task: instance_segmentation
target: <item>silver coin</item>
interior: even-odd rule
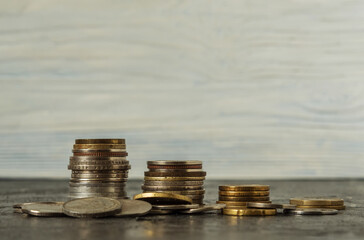
[[[69,194],[69,198],[80,198],[97,197],[103,197],[114,198],[118,198],[127,196],[128,195],[124,193],[126,192],[116,193],[104,193],[106,192],[100,193],[102,192],[93,193],[87,192],[89,193],[84,192],[82,193],[70,192]]]
[[[172,160],[174,161],[166,160],[157,160],[155,161],[147,161],[147,164],[150,165],[201,165],[202,163],[202,161],[191,160],[185,161],[178,161]]]
[[[254,202],[248,202],[247,205],[248,208],[253,208],[270,209],[296,209],[296,207],[295,205],[287,204],[274,204],[270,203]]]
[[[207,204],[209,205],[205,205],[198,207],[200,208],[191,209],[183,211],[180,212],[182,213],[189,214],[193,214],[205,212],[220,210],[226,207],[226,204]]]
[[[36,202],[32,203],[29,203],[23,204],[21,208],[23,213],[26,213],[30,215],[37,216],[49,217],[58,216],[62,216],[64,215],[62,209],[64,202]]]
[[[149,211],[148,214],[149,215],[165,215],[174,214],[178,211],[172,210],[165,210],[153,209]]]
[[[96,152],[100,153],[113,152],[121,152],[119,153],[123,152],[127,153],[126,150],[127,149],[104,149],[100,150],[92,149],[73,149],[72,152],[75,153],[89,153]]]
[[[204,194],[200,195],[194,195],[186,194],[182,194],[185,196],[189,197],[193,200],[200,200],[204,199]]]
[[[97,160],[87,160],[89,161],[83,160],[70,160],[69,164],[72,165],[128,165],[129,163],[129,161],[119,160],[109,160],[105,161]]]
[[[125,193],[124,189],[123,188],[113,187],[69,187],[69,192],[83,193],[95,193],[99,192],[106,193]]]
[[[108,170],[122,170],[120,169],[127,170],[128,170],[132,167],[129,165],[121,165],[123,164],[118,165],[114,165],[110,164],[112,165],[68,165],[68,169],[71,170],[82,170],[93,171],[97,170],[101,171]]]
[[[70,159],[70,161],[120,161],[129,162],[126,157],[116,157],[96,156],[72,156],[68,159]]]
[[[298,209],[291,210],[287,209],[283,210],[284,215],[285,214],[302,215],[334,215],[338,213],[338,210],[334,209],[328,209],[316,208],[308,209],[310,208],[304,209],[296,208]]]
[[[125,182],[109,182],[103,183],[85,182],[69,182],[69,186],[72,187],[97,187],[105,187],[122,188],[120,189],[125,188],[126,185]]]
[[[129,179],[125,178],[99,178],[95,179],[85,178],[70,178],[70,181],[75,182],[125,182]]]
[[[203,186],[204,182],[205,181],[161,181],[147,180],[145,181],[144,182],[144,186]]]
[[[127,178],[128,176],[128,174],[127,173],[109,174],[99,173],[101,174],[78,174],[72,173],[71,176],[71,178],[89,178],[93,179],[102,178],[100,179],[107,178]]]
[[[178,191],[195,190],[204,190],[203,186],[148,186],[142,185],[141,189],[148,191]]]
[[[113,216],[116,217],[130,217],[141,216],[146,214],[152,209],[152,205],[150,203],[143,201],[139,200],[135,200],[117,199],[121,202],[122,208],[121,212],[120,212]]]
[[[180,204],[178,205],[153,205],[153,209],[166,210],[182,210],[195,209],[200,207],[200,205],[198,204]]]
[[[202,196],[200,195],[204,195],[205,191],[206,190],[192,190],[178,191],[162,190],[156,190],[152,191],[148,190],[144,190],[144,192],[159,192],[172,193],[177,194],[199,198]]]
[[[86,198],[71,200],[63,204],[63,212],[69,216],[82,218],[86,217],[90,218],[91,217],[102,217],[111,216],[116,214],[120,212],[122,206],[119,200],[109,198],[101,197],[94,197],[90,198]]]

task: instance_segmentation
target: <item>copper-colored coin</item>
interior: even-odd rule
[[[225,196],[240,197],[247,197],[264,196],[269,196],[269,191],[247,191],[241,192],[243,191],[219,191],[219,195]]]
[[[162,172],[144,172],[145,176],[152,177],[202,177],[206,176],[206,172],[202,171],[198,172]]]
[[[148,191],[178,191],[195,190],[203,190],[203,186],[150,186],[142,185],[141,189]]]
[[[77,144],[125,144],[125,139],[76,139],[75,142]]]
[[[144,180],[149,181],[200,181],[205,179],[205,177],[149,177],[145,176],[144,179]]]
[[[219,196],[219,201],[240,201],[244,202],[255,201],[257,202],[262,201],[268,201],[271,199],[268,197],[237,197],[223,196]]]
[[[222,211],[222,213],[226,215],[241,216],[269,216],[276,215],[277,212],[276,209],[262,209],[244,208],[238,208],[234,209],[228,208],[224,208]]]
[[[307,209],[305,208],[315,209],[319,208],[324,209],[329,209],[344,210],[346,209],[345,205],[339,206],[341,205],[332,205],[322,206],[324,205],[319,206],[311,205],[312,206],[308,205],[303,205],[299,206],[296,206],[296,208],[303,208]]]
[[[298,205],[303,206],[301,205],[318,206],[328,206],[330,205],[339,206],[337,205],[341,206],[344,204],[344,200],[339,198],[322,198],[320,197],[316,198],[308,197],[306,198],[291,198],[290,200],[290,204]]]
[[[252,184],[254,185],[225,185],[219,186],[219,190],[222,191],[269,191],[270,188],[269,185],[258,185]]]
[[[150,181],[146,180],[145,182],[144,180],[144,186],[203,186],[204,181],[156,181],[154,180]]]
[[[148,168],[151,169],[202,169],[202,165],[164,165],[166,166],[160,165],[148,165]]]
[[[250,202],[245,202],[229,201],[216,201],[216,203],[221,204],[226,204],[227,207],[234,206],[248,206],[246,205]],[[271,203],[271,201],[261,201],[259,202],[267,203]]]

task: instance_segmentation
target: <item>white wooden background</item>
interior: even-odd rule
[[[274,0],[198,1],[192,0],[70,1],[36,0],[8,1],[2,0],[0,7],[0,177],[70,177],[67,162],[75,138],[109,137],[126,137],[132,168],[130,177],[142,177],[146,166],[145,161],[159,159],[202,159],[209,178],[364,177],[364,1],[340,0]]]

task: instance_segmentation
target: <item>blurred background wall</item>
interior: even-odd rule
[[[84,1],[23,0],[23,1],[0,1],[0,177],[69,177],[68,161],[75,138],[126,138],[131,168],[130,177],[142,177],[148,160],[202,160],[210,178],[358,177],[364,177],[364,2],[348,0],[307,0],[277,1],[247,0],[225,1],[162,0],[126,1]]]

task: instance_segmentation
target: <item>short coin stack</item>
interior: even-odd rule
[[[246,205],[250,202],[257,202],[270,203],[269,191],[270,187],[267,185],[224,185],[219,187],[219,199],[218,203],[226,204],[226,208],[223,210],[223,214],[232,215],[240,215],[244,216],[259,215],[263,216],[276,214],[276,210],[266,209],[248,209]]]
[[[130,167],[129,163],[126,159],[127,154],[126,150],[125,139],[76,139],[73,149],[73,156],[70,157],[70,162],[67,169],[73,170],[69,184],[69,198],[99,197],[125,198],[127,195],[124,189]]]
[[[343,210],[345,209],[344,200],[339,198],[317,198],[308,197],[304,198],[291,198],[290,200],[290,204],[295,205],[296,205],[296,208],[307,209],[330,209]]]
[[[192,203],[197,204],[203,204],[204,195],[205,191],[203,185],[206,174],[206,172],[202,170],[202,161],[170,161],[160,160],[158,161],[148,161],[147,163],[149,171],[145,172],[144,185],[142,185],[142,190],[145,192],[158,192],[173,193],[183,195],[188,197],[192,199]]]

